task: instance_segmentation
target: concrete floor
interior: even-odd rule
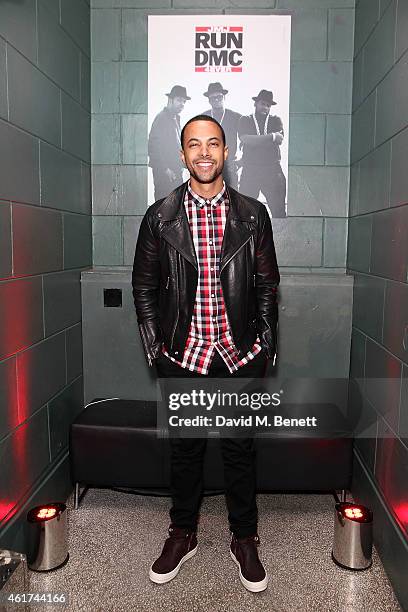
[[[148,567],[160,553],[168,528],[169,498],[147,497],[112,491],[90,489],[76,512],[73,508],[72,496],[68,501],[69,541],[70,558],[66,566],[48,574],[30,573],[30,592],[66,592],[70,598],[67,606],[31,606],[32,611],[140,612],[164,610],[168,612],[290,612],[294,611],[329,612],[392,612],[401,610],[375,550],[371,569],[361,572],[353,572],[339,568],[331,560],[333,525],[333,497],[329,495],[258,495],[260,548],[259,553],[270,576],[268,590],[258,594],[248,593],[239,581],[238,570],[229,555],[229,533],[223,496],[203,498],[197,555],[185,563],[177,577],[167,585],[154,585],[148,578]]]

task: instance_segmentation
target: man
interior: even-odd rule
[[[150,366],[155,362],[159,377],[264,377],[268,357],[275,364],[278,314],[276,294],[280,278],[276,260],[271,223],[265,207],[256,200],[242,196],[223,182],[222,171],[228,152],[222,127],[211,117],[200,115],[187,122],[181,134],[181,158],[190,172],[190,180],[148,208],[142,220],[136,247],[132,278],[133,293],[143,347]],[[221,438],[221,446],[224,463],[226,496],[231,532],[231,555],[240,568],[240,581],[251,592],[263,591],[267,586],[268,577],[258,557],[258,547],[254,439]],[[198,512],[202,494],[202,468],[206,439],[171,438],[171,487],[173,504],[170,513],[171,523],[162,553],[150,568],[149,578],[159,584],[167,582],[176,576],[182,564],[196,553]]]
[[[180,159],[180,114],[184,108],[186,101],[191,99],[183,86],[175,85],[167,95],[168,99],[167,105],[154,119],[149,135],[148,146],[149,164],[152,168],[154,185],[154,194],[155,200],[165,197],[175,188],[182,183],[183,166]]]
[[[224,165],[223,176],[226,183],[235,189],[238,189],[238,179],[236,159],[237,145],[238,125],[241,115],[234,111],[225,108],[225,96],[229,91],[224,89],[219,81],[214,83],[210,83],[207,90],[203,95],[207,97],[212,108],[203,112],[203,114],[210,116],[218,121],[223,128],[226,136],[226,143],[228,147],[228,157]]]
[[[257,96],[253,97],[255,109],[255,114],[241,117],[238,128],[238,132],[243,151],[242,160],[242,171],[240,179],[239,191],[243,194],[258,198],[260,190],[264,195],[274,218],[281,218],[286,216],[285,206],[286,190],[286,179],[283,173],[280,162],[281,158],[280,149],[284,136],[283,124],[280,117],[269,114],[271,106],[277,104],[273,99],[273,91],[261,90]]]

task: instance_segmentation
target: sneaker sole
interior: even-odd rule
[[[269,580],[267,572],[265,577],[262,581],[257,582],[253,582],[246,580],[242,574],[240,564],[234,554],[230,548],[230,555],[234,562],[239,568],[239,574],[240,580],[243,585],[248,591],[253,592],[259,592],[263,591],[267,588]]]
[[[198,544],[195,548],[190,551],[182,558],[177,566],[170,572],[164,574],[160,574],[153,571],[151,566],[149,572],[149,576],[150,580],[157,584],[163,584],[168,582],[175,578],[179,572],[180,569],[184,562],[191,558],[197,553]]]

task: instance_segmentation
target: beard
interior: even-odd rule
[[[205,184],[212,183],[222,174],[223,170],[223,163],[221,166],[213,165],[211,169],[207,170],[200,170],[199,166],[188,164],[187,168],[190,174],[197,182]]]

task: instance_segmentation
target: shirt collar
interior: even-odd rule
[[[206,199],[199,195],[192,189],[190,179],[188,182],[188,192],[193,200],[199,208],[203,207],[210,204],[216,206],[225,199],[226,195],[226,186],[223,180],[223,185],[221,191],[212,198],[210,199]]]

